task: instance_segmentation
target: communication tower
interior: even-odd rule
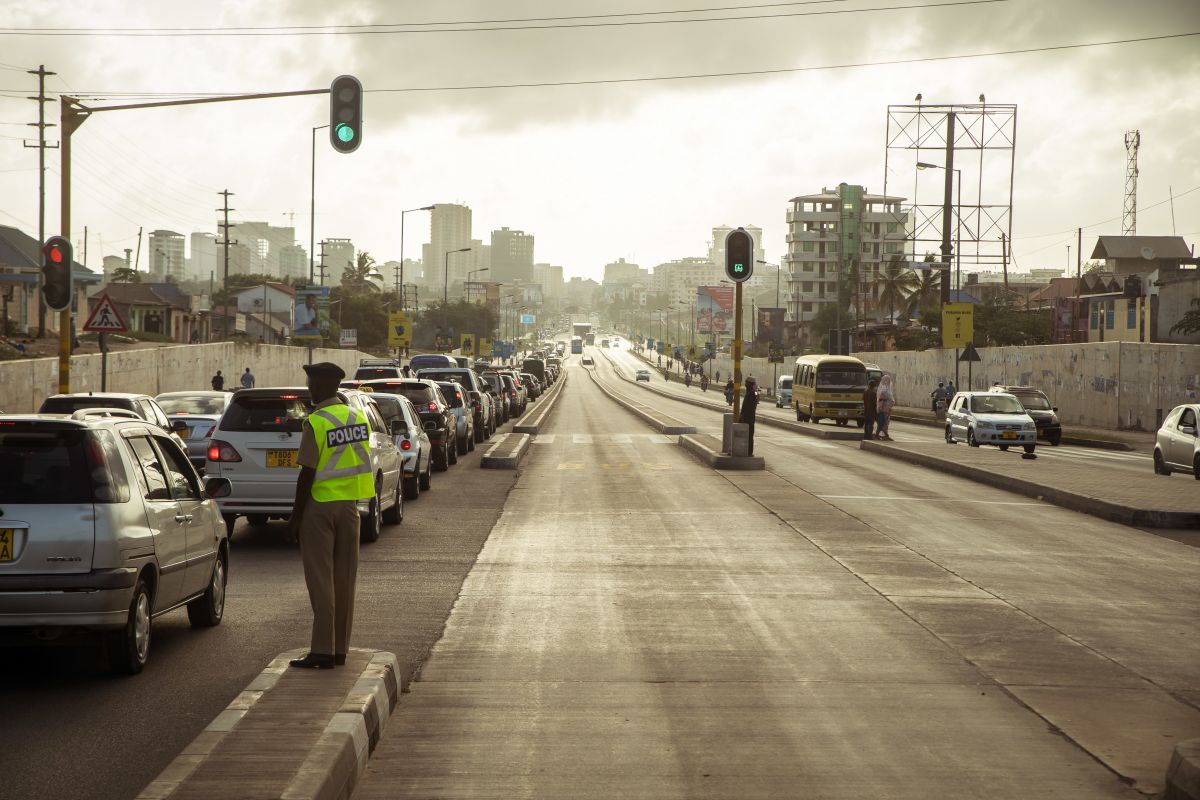
[[[1138,178],[1137,155],[1140,144],[1140,131],[1134,130],[1125,133],[1124,139],[1127,157],[1122,233],[1123,236],[1136,236],[1137,201],[1137,182]]]

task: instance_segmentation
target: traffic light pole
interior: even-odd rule
[[[103,112],[205,104],[300,96],[330,94],[330,88],[295,91],[221,96],[191,99],[94,107],[85,106],[75,98],[67,95],[60,95],[60,123],[61,127],[60,160],[61,191],[60,196],[60,221],[61,235],[69,240],[71,235],[71,142],[73,134],[91,114]],[[60,313],[58,383],[59,394],[70,392],[71,322],[70,305]]]
[[[742,383],[742,361],[743,317],[742,304],[743,296],[742,283],[735,283],[735,333],[732,345],[733,367],[733,401],[732,406],[734,423],[740,421],[740,399]]]

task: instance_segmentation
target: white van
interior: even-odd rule
[[[790,407],[792,399],[792,395],[793,375],[784,375],[779,377],[776,389],[776,407]]]

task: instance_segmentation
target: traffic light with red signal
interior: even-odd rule
[[[43,279],[42,294],[45,305],[51,310],[60,312],[69,308],[72,300],[72,278],[73,248],[69,240],[61,236],[52,236],[43,244]]]

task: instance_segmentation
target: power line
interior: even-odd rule
[[[518,24],[487,25],[480,27],[446,27],[370,29],[333,29],[313,30],[291,29],[276,30],[254,29],[99,29],[0,28],[0,36],[73,37],[77,36],[138,38],[179,37],[262,37],[395,35],[441,33],[456,33],[601,28],[771,19],[868,13],[877,12],[980,5],[1009,2],[1011,0],[951,0],[947,2],[861,8],[787,12],[765,14],[674,19],[613,21],[588,23],[566,22],[536,25]],[[448,23],[454,25],[474,23]]]
[[[1121,215],[1087,225],[1078,226],[1050,233],[1030,236],[1013,237],[1013,241],[1047,238],[1069,234],[1075,234],[1080,227],[1085,230],[1108,224],[1122,219]],[[1141,207],[1142,212],[1172,202],[1172,197],[1159,202]],[[1176,200],[1187,195],[1200,190],[1200,184],[1173,196]],[[1067,240],[1061,240],[1030,251],[1027,255],[1041,251],[1065,242]]]
[[[755,70],[567,81],[550,81],[519,83],[364,89],[368,93],[394,93],[540,88],[621,84],[789,74],[884,66],[894,66],[1019,55],[1166,40],[1200,36],[1200,31],[1122,39],[983,52],[835,64]],[[101,91],[90,90],[76,92],[76,98],[93,100],[113,99],[210,97],[248,92],[178,92],[164,93]],[[0,92],[17,90],[0,89]]]

